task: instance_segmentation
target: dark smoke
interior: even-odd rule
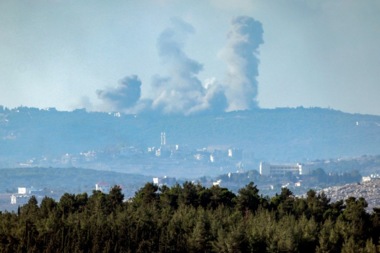
[[[141,82],[136,75],[131,75],[133,76],[128,76],[123,79],[119,82],[119,86],[116,88],[104,90],[98,90],[97,93],[98,97],[104,101],[112,107],[112,110],[121,111],[129,108],[134,107],[139,100],[141,95]]]
[[[225,92],[228,103],[228,111],[239,110],[245,110],[258,107],[257,99],[258,89],[258,84],[256,78],[258,75],[258,66],[259,62],[258,55],[258,48],[263,42],[263,31],[262,24],[251,17],[245,16],[239,16],[233,20],[231,29],[227,37],[228,41],[226,46],[222,53],[223,58],[227,63],[228,68],[227,73],[227,85],[225,87]]]

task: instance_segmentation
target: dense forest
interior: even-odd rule
[[[305,197],[295,197],[289,189],[283,188],[281,193],[270,198],[262,196],[254,183],[250,183],[235,194],[226,188],[215,186],[209,188],[189,182],[171,187],[159,186],[149,183],[136,192],[133,198],[125,200],[120,187],[115,185],[108,194],[95,190],[90,196],[86,193],[78,194],[65,193],[58,202],[46,196],[39,204],[35,197],[31,197],[28,203],[18,208],[17,212],[0,212],[0,252],[309,252],[364,252],[380,252],[380,208],[368,213],[365,209],[367,205],[365,199],[352,197],[332,203],[323,193],[318,194],[311,189]]]

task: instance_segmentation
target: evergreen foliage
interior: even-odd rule
[[[15,213],[6,212],[0,213],[0,252],[269,252],[313,252],[320,253],[329,252],[334,253],[347,252],[364,253],[369,252],[373,253],[380,252],[380,212],[377,208],[370,213],[366,212],[367,202],[362,198],[358,199],[351,197],[346,200],[333,203],[323,194],[310,190],[305,197],[295,197],[289,189],[283,189],[281,193],[271,198],[260,196],[257,187],[251,182],[239,191],[237,195],[225,188],[215,186],[208,188],[188,182],[170,187],[148,183],[137,192],[133,198],[125,201],[120,187],[114,186],[108,194],[95,190],[89,197],[86,193],[80,194],[64,194],[58,202],[46,196],[39,204],[34,196]]]

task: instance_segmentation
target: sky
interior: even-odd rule
[[[164,113],[190,114],[205,111],[231,111],[257,108],[296,107],[315,107],[330,108],[347,112],[380,115],[380,9],[380,0],[359,1],[355,0],[194,0],[190,1],[160,0],[0,0],[0,104],[9,108],[24,106],[42,108],[54,107],[60,110],[70,110],[85,108],[90,111],[119,111],[130,113],[149,111]]]

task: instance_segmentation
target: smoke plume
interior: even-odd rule
[[[167,74],[163,76],[157,75],[153,77],[150,98],[140,99],[141,93],[141,82],[137,76],[126,77],[122,80],[117,88],[97,91],[98,98],[102,99],[111,109],[125,112],[140,113],[158,112],[165,114],[182,114],[186,115],[203,112],[220,112],[251,109],[257,107],[257,83],[256,78],[258,74],[258,46],[263,43],[262,35],[263,31],[261,23],[249,17],[243,16],[235,18],[232,22],[232,27],[227,36],[227,43],[222,52],[222,57],[227,63],[227,79],[224,84],[220,84],[214,77],[201,82],[197,76],[203,68],[202,64],[190,58],[185,52],[184,48],[187,37],[194,32],[194,27],[180,19],[173,19],[171,25],[160,34],[157,40],[158,53],[163,65],[167,70]]]
[[[97,90],[98,99],[99,98],[104,101],[114,110],[119,111],[123,111],[136,105],[140,98],[141,94],[141,82],[136,75],[131,75],[133,76],[128,76],[123,79],[119,82],[119,86],[116,88],[112,88],[105,90]]]
[[[245,16],[240,16],[232,20],[232,26],[227,37],[227,44],[222,53],[222,58],[227,62],[227,78],[225,88],[225,92],[228,103],[228,111],[252,109],[258,107],[257,99],[258,89],[258,84],[256,78],[258,75],[258,66],[259,62],[258,55],[258,48],[263,42],[263,31],[262,24],[251,17]]]
[[[215,96],[220,97],[225,95],[216,92],[217,88],[208,89],[203,86],[197,75],[203,68],[202,64],[188,57],[184,51],[184,44],[187,36],[194,32],[194,28],[189,24],[179,19],[173,19],[171,26],[162,32],[159,37],[157,42],[157,46],[160,58],[168,69],[169,76],[164,77],[156,76],[153,81],[153,86],[155,93],[155,97],[152,104],[154,110],[158,110],[164,113],[178,113],[189,114],[207,110],[215,110],[211,106],[218,107],[222,106],[217,102],[223,98],[216,99]]]

